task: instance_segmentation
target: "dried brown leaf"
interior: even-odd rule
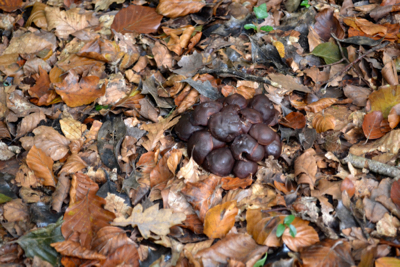
[[[1,0],[0,3],[0,9],[6,12],[12,12],[16,10],[21,8],[23,5],[24,4],[22,0]]]
[[[68,113],[68,116],[66,116],[62,119],[60,120],[60,124],[62,132],[64,133],[65,137],[72,141],[72,140],[76,140],[81,138],[84,131],[86,131],[87,127],[86,125],[76,120],[70,115]]]
[[[326,8],[319,12],[315,17],[316,22],[314,25],[314,29],[315,31],[320,37],[324,42],[328,42],[328,41],[331,37],[331,33],[335,34],[337,38],[341,39],[345,37],[345,33],[341,26],[339,21],[338,20],[334,15],[334,9],[332,8]]]
[[[22,199],[14,199],[4,204],[4,211],[3,215],[5,219],[9,222],[14,222],[26,220],[29,220],[29,209],[27,204],[23,203]]]
[[[167,161],[167,163],[168,167],[171,172],[171,173],[175,174],[176,169],[181,160],[182,156],[182,151],[179,149],[173,149]]]
[[[18,186],[26,187],[28,188],[32,186],[32,187],[36,187],[40,185],[40,184],[37,178],[32,170],[28,168],[29,167],[25,164],[22,164],[19,169],[16,175],[15,180],[17,182]]]
[[[16,137],[18,138],[23,136],[27,133],[30,132],[37,127],[37,126],[42,120],[46,121],[46,117],[44,113],[41,111],[39,111],[31,114],[23,118],[20,125],[18,126],[17,135]]]
[[[62,205],[68,194],[70,187],[70,180],[69,176],[64,173],[61,173],[58,178],[58,182],[55,190],[53,194],[52,195],[52,199],[51,206],[53,210],[57,212],[57,213],[61,211]]]
[[[177,175],[178,178],[184,178],[186,183],[188,182],[195,183],[199,181],[199,166],[194,160],[192,156],[183,168],[182,166]]]
[[[397,86],[386,86],[382,87],[378,90],[370,94],[369,99],[371,103],[371,111],[378,111],[382,112],[383,118],[387,118],[393,106],[397,105],[400,101],[400,85],[395,85]]]
[[[235,199],[234,201],[229,201],[222,204],[216,206],[207,211],[206,216],[204,222],[204,233],[210,238],[221,238],[225,236],[235,224],[235,218],[238,213],[237,203]]]
[[[202,9],[206,4],[204,1],[200,0],[161,0],[158,5],[157,8],[157,12],[162,15],[168,17],[172,18],[181,17],[189,14],[196,13]]]
[[[390,129],[383,124],[383,117],[382,112],[378,111],[374,111],[364,116],[362,127],[364,134],[365,135],[367,139],[377,139],[385,135]]]
[[[26,162],[30,169],[34,171],[36,177],[38,177],[40,183],[46,186],[56,187],[57,180],[53,173],[53,160],[48,156],[40,149],[35,146],[33,146],[27,155]]]
[[[333,130],[335,127],[335,117],[331,115],[326,115],[319,113],[314,116],[312,123],[313,128],[318,132],[316,133],[321,133],[329,130]]]
[[[168,68],[172,68],[173,66],[173,61],[172,56],[166,47],[161,44],[160,42],[156,42],[152,50],[153,55],[159,69]]]
[[[304,110],[309,111],[316,113],[317,113],[328,107],[332,106],[334,104],[338,101],[336,98],[322,98],[322,99],[307,105],[304,109]]]
[[[4,139],[6,138],[11,139],[11,136],[9,131],[6,125],[3,121],[0,121],[0,139]]]
[[[46,70],[44,70],[40,65],[39,67],[39,73],[40,75],[38,79],[36,80],[36,84],[28,90],[28,92],[34,99],[30,100],[32,102],[39,106],[47,105],[51,105],[53,100],[57,97],[55,91],[50,88],[50,84],[51,82],[48,74]]]
[[[54,161],[62,159],[69,151],[68,146],[71,141],[68,140],[51,127],[44,126],[40,126],[32,131],[35,135],[33,141],[33,145],[43,150],[47,156],[50,156]]]
[[[64,165],[60,171],[60,173],[62,173],[64,172],[68,174],[72,174],[77,172],[87,167],[87,166],[86,162],[82,160],[78,154],[71,154],[73,155],[69,156],[67,161]]]
[[[126,226],[130,225],[133,227],[138,226],[140,232],[145,239],[151,237],[151,232],[155,233],[154,234],[162,236],[170,233],[170,227],[181,223],[186,217],[186,215],[182,213],[174,213],[169,209],[163,209],[159,210],[159,205],[157,204],[150,207],[143,211],[143,208],[141,204],[137,204],[134,208],[130,217],[126,219],[122,217],[116,218],[112,224],[118,226]]]
[[[305,127],[306,123],[306,119],[304,115],[302,113],[298,112],[291,112],[285,117],[280,120],[279,124],[284,125],[282,126],[288,127],[294,129],[301,129]]]
[[[314,189],[314,184],[315,186],[316,179],[315,175],[316,175],[318,169],[315,157],[314,157],[316,154],[315,150],[311,148],[307,150],[300,156],[295,160],[295,175],[298,176],[298,183],[304,183],[309,184],[311,189]]]
[[[399,124],[400,120],[400,104],[396,104],[398,105],[393,106],[388,116],[388,119],[390,127],[393,129]]]
[[[296,229],[297,233],[295,237],[292,237],[289,231],[289,228],[286,228],[282,236],[283,242],[293,251],[297,252],[303,248],[308,247],[318,242],[319,242],[319,238],[318,234],[313,227],[309,226],[309,222],[296,217],[294,221],[291,223]]]
[[[75,242],[70,240],[66,240],[64,241],[51,244],[52,247],[54,247],[56,251],[65,256],[76,257],[81,259],[96,260],[105,260],[106,256],[103,255],[92,250],[86,248],[82,246],[79,242]]]
[[[124,199],[116,195],[111,193],[107,193],[107,197],[105,199],[107,203],[106,204],[104,208],[114,213],[117,218],[119,217],[123,217],[124,218],[130,215],[132,210],[132,208],[126,204]]]

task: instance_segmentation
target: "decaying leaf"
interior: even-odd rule
[[[121,217],[125,218],[131,214],[132,208],[126,204],[124,199],[114,194],[108,193],[107,192],[107,197],[105,198],[106,202],[106,204],[104,207],[105,209],[114,213],[116,217],[117,218]]]
[[[73,140],[80,139],[85,131],[86,131],[87,127],[86,125],[81,123],[81,122],[75,120],[71,115],[67,114],[64,118],[60,120],[60,122],[61,128],[66,138],[67,138],[72,141]]]
[[[314,156],[316,155],[315,151],[311,148],[307,150],[301,155],[301,156],[296,159],[295,164],[295,175],[298,176],[298,182],[300,183],[304,183],[309,184],[310,188],[313,189],[316,181],[316,177],[315,177],[318,168]]]
[[[57,180],[53,172],[53,160],[48,156],[40,149],[35,146],[33,146],[29,152],[27,156],[26,162],[30,169],[34,171],[35,175],[39,180],[42,185],[56,187]]]
[[[329,130],[333,130],[335,127],[335,117],[331,115],[324,115],[320,113],[319,113],[314,116],[312,123],[313,128],[316,129],[317,133],[321,133]]]
[[[384,122],[382,112],[378,111],[374,111],[364,116],[364,120],[362,126],[364,134],[368,139],[377,139],[385,135],[390,129]]]
[[[177,175],[178,178],[184,178],[185,180],[185,182],[189,182],[194,183],[199,181],[199,168],[198,164],[194,161],[193,157],[191,157],[184,167],[182,167],[179,171]]]
[[[295,129],[299,129],[304,128],[306,124],[306,120],[305,116],[301,113],[297,112],[290,112],[286,117],[282,118],[280,122],[279,123],[284,126]]]
[[[237,204],[235,200],[233,201],[229,201],[222,204],[214,207],[207,211],[206,216],[204,222],[204,233],[210,238],[220,238],[225,236],[234,225],[235,221],[235,217],[238,212]]]
[[[137,204],[134,208],[130,217],[126,219],[122,217],[116,218],[112,224],[118,226],[125,226],[130,225],[133,227],[138,226],[139,230],[143,237],[147,239],[147,238],[151,237],[151,232],[155,233],[154,234],[162,236],[170,233],[170,227],[181,223],[186,217],[186,215],[182,213],[174,213],[169,209],[163,209],[159,210],[158,204],[152,206],[143,211],[143,208],[141,204]]]
[[[59,160],[67,154],[69,150],[68,146],[70,141],[60,134],[54,129],[51,127],[44,126],[40,126],[33,130],[35,136],[32,141],[32,144],[41,149],[46,155],[51,157],[54,161]],[[21,141],[22,143],[22,138]]]
[[[198,11],[204,7],[206,3],[201,0],[161,0],[158,5],[157,8],[157,12],[162,15],[168,17],[172,18],[181,17],[189,14],[198,12]]]

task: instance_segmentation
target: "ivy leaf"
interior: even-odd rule
[[[276,231],[276,235],[277,237],[281,237],[283,234],[286,228],[284,224],[279,224]]]
[[[317,47],[316,46],[312,52],[313,55],[320,57],[322,57],[326,63],[327,64],[331,64],[341,60],[341,56],[339,48],[337,45],[330,42],[319,44]]]
[[[274,30],[272,26],[263,26],[259,29],[266,32],[268,32],[273,31]]]
[[[57,265],[59,255],[55,249],[49,245],[58,242],[64,241],[61,231],[61,225],[63,221],[61,217],[55,224],[50,224],[46,227],[42,228],[29,232],[23,236],[18,239],[17,242],[24,250],[27,257],[34,258],[32,257],[37,256],[53,265]]]
[[[255,14],[258,19],[263,19],[267,18],[269,14],[268,15],[266,3],[263,4],[258,7],[254,7],[253,11],[254,11]]]
[[[289,232],[292,237],[295,237],[297,233],[297,230],[294,225],[290,224],[289,227]]]
[[[255,25],[251,24],[247,24],[243,26],[245,27],[244,28],[247,30],[252,29],[256,31],[257,29]]]
[[[284,220],[284,224],[288,226],[294,221],[295,217],[294,215],[290,215],[286,216]]]
[[[265,253],[265,256],[257,261],[253,266],[254,267],[260,267],[264,266],[265,262],[267,258],[268,253]]]

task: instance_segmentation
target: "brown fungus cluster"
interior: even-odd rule
[[[277,123],[277,112],[274,108],[270,100],[264,95],[257,95],[247,101],[242,95],[236,94],[224,98],[210,102],[206,102],[199,105],[191,112],[185,113],[175,127],[175,131],[179,138],[187,142],[188,152],[199,165],[214,174],[221,176],[225,176],[231,173],[240,178],[244,178],[251,174],[255,174],[257,170],[258,166],[257,162],[271,155],[277,159],[281,154],[282,144],[279,135],[269,127]]]

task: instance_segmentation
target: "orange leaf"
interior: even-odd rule
[[[90,248],[93,236],[102,228],[109,225],[109,223],[115,218],[115,214],[103,208],[106,202],[103,198],[95,195],[97,191],[90,191],[84,198],[68,208],[64,215],[64,221],[61,228],[63,236],[67,239],[71,234],[75,232],[79,234],[80,244],[86,248]]]
[[[135,244],[127,244],[120,246],[113,252],[115,253],[110,254],[107,259],[102,265],[102,267],[128,266],[131,267],[139,267],[139,254],[137,248]]]
[[[89,104],[96,100],[98,98],[104,95],[105,91],[105,83],[99,90],[98,85],[100,78],[96,76],[88,76],[83,78],[78,82],[79,78],[72,70],[70,72],[63,82],[55,85],[56,91],[62,98],[65,103],[70,107],[76,107]]]
[[[160,0],[160,1],[157,7],[157,12],[162,15],[171,18],[182,17],[189,14],[196,13],[202,9],[206,4],[204,1],[200,0],[185,0],[187,1],[181,0]]]
[[[306,119],[304,115],[302,113],[298,112],[291,112],[284,118],[280,120],[279,124],[284,125],[282,126],[288,127],[294,129],[301,129],[305,127],[306,123]]]
[[[355,193],[355,188],[354,184],[350,179],[346,177],[343,181],[340,188],[342,192],[345,191],[347,191],[348,196],[351,198]]]
[[[94,194],[98,191],[99,187],[95,182],[90,179],[88,175],[81,173],[77,173],[73,175],[72,174],[72,178],[70,192],[70,201],[69,205],[70,207],[75,203],[85,198],[86,195],[90,194]]]
[[[382,127],[383,125],[383,119],[382,112],[378,111],[374,111],[364,116],[364,120],[362,126],[363,131],[365,136],[369,139],[377,139],[383,136],[389,131],[390,131],[390,127],[388,130],[386,127]]]
[[[328,107],[333,105],[334,104],[338,101],[336,98],[323,98],[319,100],[308,105],[304,108],[304,110],[309,111],[316,113],[317,113]]]
[[[283,222],[285,216],[278,216],[274,213],[265,213],[258,209],[248,209],[246,213],[247,228],[247,232],[251,235],[256,242],[261,245],[266,245],[270,247],[281,247],[282,243],[281,239],[276,236],[276,230],[278,225]]]
[[[325,240],[317,244],[311,246],[307,248],[302,249],[301,254],[301,258],[303,261],[305,267],[322,266],[326,267],[349,266],[354,266],[355,264],[351,254],[351,245],[347,241],[343,239],[335,240],[329,239],[325,239]]]
[[[60,173],[65,172],[69,174],[75,173],[87,167],[87,166],[86,162],[81,159],[78,154],[74,154],[70,156],[67,161],[64,165],[63,167],[60,171]]]
[[[105,256],[101,254],[81,246],[78,242],[76,242],[69,240],[65,240],[65,241],[54,243],[50,245],[55,248],[57,252],[61,253],[62,255],[80,258],[81,259],[101,260],[105,260],[106,258]]]
[[[318,132],[316,133],[321,133],[329,130],[333,130],[335,127],[335,117],[332,115],[323,115],[319,113],[314,116],[312,123],[313,128]]]
[[[168,160],[172,152],[168,151],[157,164],[155,168],[150,172],[150,186],[153,187],[170,179],[174,177],[174,174],[169,170],[168,165]]]
[[[117,32],[124,33],[130,33],[135,32],[141,34],[146,34],[156,32],[160,24],[161,20],[164,17],[158,14],[157,14],[155,9],[153,8],[142,6],[131,5],[126,8],[121,9],[115,16],[114,20],[111,26],[111,28]]]
[[[40,65],[39,68],[39,77],[36,81],[36,84],[28,90],[28,92],[32,97],[37,98],[33,101],[36,105],[41,106],[46,105],[50,105],[51,103],[56,97],[55,91],[50,89],[50,79],[48,74]]]
[[[34,171],[35,174],[43,185],[55,187],[57,183],[57,180],[53,173],[53,160],[48,156],[40,149],[35,146],[33,146],[30,150],[26,158],[26,162],[30,169]]]
[[[296,229],[297,233],[295,237],[292,237],[289,232],[289,228],[286,228],[282,236],[282,239],[285,244],[292,250],[296,252],[297,252],[302,248],[310,246],[320,241],[319,240],[318,234],[314,229],[313,227],[309,226],[309,222],[296,217],[292,224]]]
[[[235,199],[234,201],[229,201],[222,204],[216,206],[207,211],[206,216],[204,222],[204,233],[210,238],[219,238],[224,237],[235,224],[235,217],[238,213],[237,203]]]
[[[400,181],[398,180],[396,181],[394,181],[391,188],[390,197],[394,204],[395,203],[399,209],[400,207]]]
[[[253,181],[250,175],[244,179],[238,178],[226,177],[222,178],[221,183],[222,183],[221,187],[225,190],[234,190],[240,188],[245,188],[250,185],[251,185]]]
[[[116,251],[117,248],[124,245],[135,244],[135,242],[130,239],[126,234],[125,230],[118,227],[112,226],[107,226],[102,228],[97,232],[96,237],[93,241],[92,248],[102,254],[108,256]]]
[[[0,3],[0,9],[6,12],[12,12],[22,7],[23,3],[23,1],[21,0],[1,0]]]
[[[398,105],[393,106],[388,116],[388,119],[390,127],[393,129],[399,124],[400,120],[400,104],[396,104]]]

